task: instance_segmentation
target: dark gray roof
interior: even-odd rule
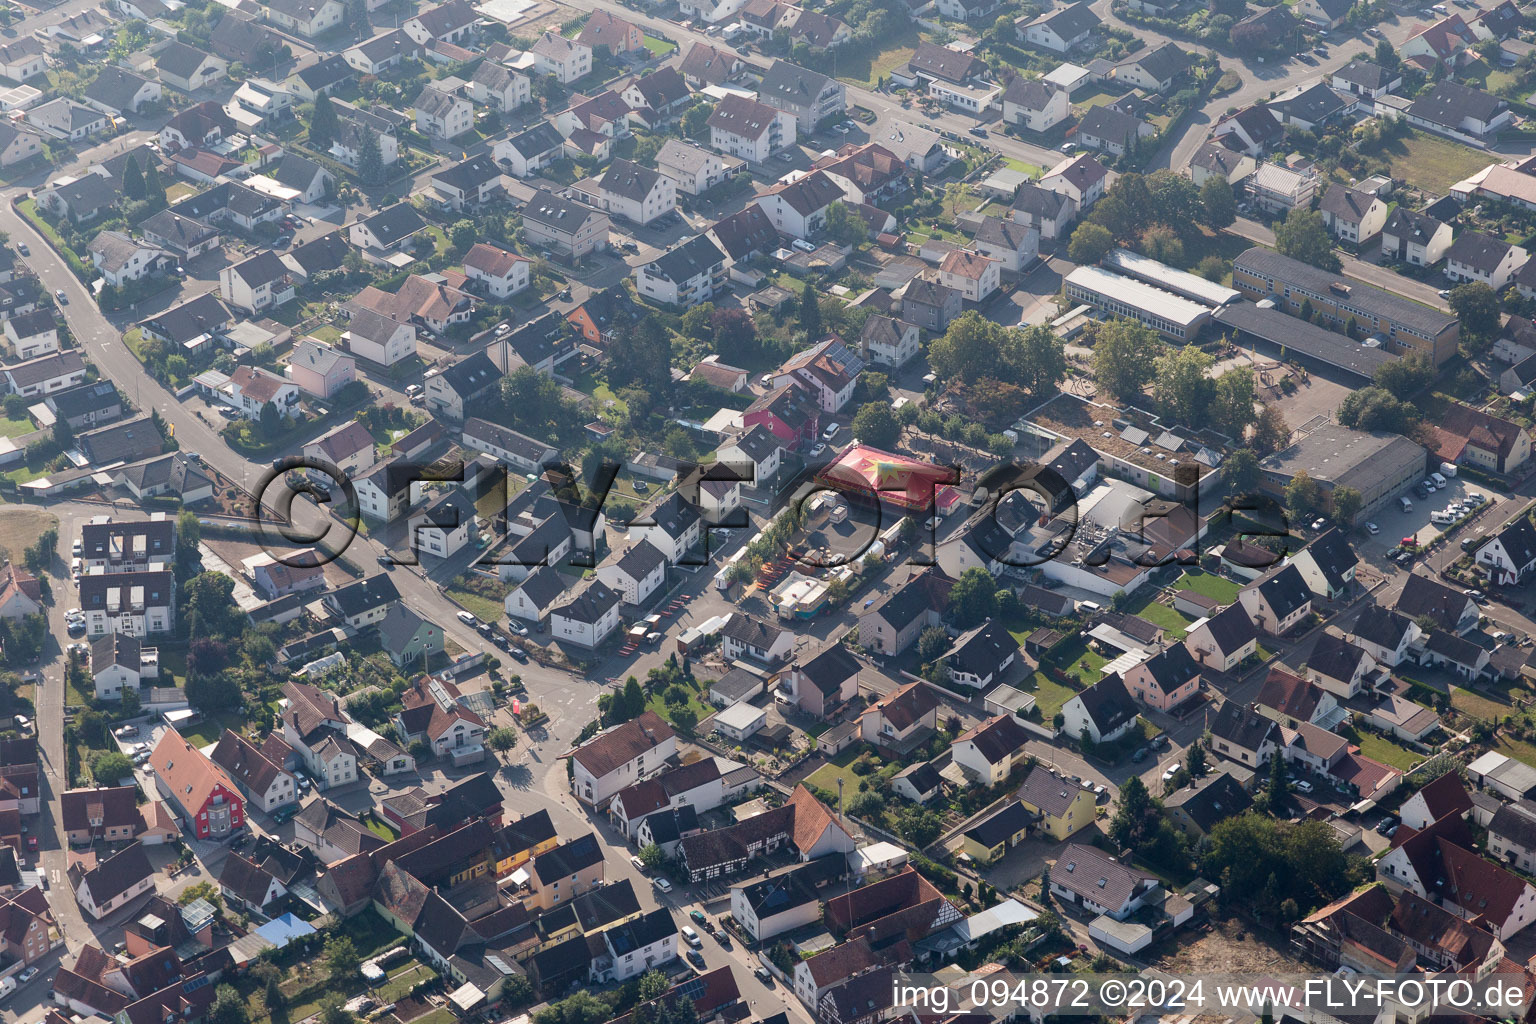
[[[1078,3],[1064,6],[1048,12],[1036,18],[1026,26],[1048,27],[1061,39],[1069,41],[1096,28],[1101,24],[1101,20],[1088,3]]]
[[[1229,655],[1247,644],[1248,640],[1257,638],[1257,633],[1250,617],[1240,604],[1235,603],[1207,619],[1206,626],[1222,653]]]
[[[1425,213],[1408,210],[1405,206],[1399,205],[1392,210],[1384,224],[1383,233],[1395,237],[1427,244],[1444,223]]]
[[[641,201],[651,194],[661,178],[660,172],[625,159],[615,159],[600,179],[600,186],[603,190],[633,201]]]
[[[558,614],[564,618],[586,624],[595,624],[611,609],[622,602],[621,596],[600,581],[593,578],[585,588],[554,610],[554,614]]]
[[[464,423],[463,434],[485,440],[497,447],[511,452],[531,462],[540,462],[554,448],[546,442],[540,441],[510,429],[476,417],[471,417]]]
[[[1116,911],[1131,900],[1139,887],[1151,880],[1150,876],[1115,861],[1110,855],[1090,846],[1073,843],[1064,847],[1050,870],[1050,882],[1102,906]]]
[[[335,605],[344,616],[353,616],[399,600],[399,592],[388,575],[381,573],[328,592],[327,600]]]
[[[1333,77],[1365,89],[1376,90],[1384,87],[1397,76],[1388,74],[1383,67],[1369,61],[1357,58],[1341,68],[1337,69],[1333,72]]]
[[[634,525],[659,527],[668,537],[675,541],[682,538],[699,518],[697,509],[682,497],[678,492],[674,491],[662,499],[655,505],[644,511]]]
[[[1009,632],[1000,625],[989,620],[958,637],[946,656],[946,661],[951,668],[983,677],[989,676],[1002,668],[1003,663],[1019,653],[1019,645]]]
[[[1321,210],[1348,223],[1357,225],[1365,218],[1371,207],[1377,200],[1373,194],[1354,189],[1335,181],[1330,185],[1323,198],[1320,206]]]
[[[484,391],[502,378],[501,372],[484,352],[478,352],[463,359],[444,370],[439,376],[460,399],[468,399]]]
[[[1306,663],[1308,668],[1332,679],[1346,681],[1351,679],[1366,655],[1363,650],[1343,638],[1323,631]]]
[[[1368,604],[1357,620],[1353,628],[1354,636],[1389,650],[1396,650],[1412,623],[1410,618],[1396,611],[1374,604]]]
[[[1293,565],[1286,565],[1277,572],[1254,585],[1259,591],[1277,617],[1282,620],[1311,600],[1312,595],[1298,569]]]
[[[488,154],[483,153],[432,174],[433,181],[440,181],[466,192],[474,191],[486,182],[500,179],[501,172]]]
[[[156,54],[155,61],[156,67],[163,71],[184,79],[188,78],[200,68],[209,55],[197,48],[173,39],[161,50]]]
[[[1140,65],[1144,71],[1154,79],[1161,81],[1172,78],[1182,73],[1189,67],[1190,61],[1189,55],[1172,42],[1167,42],[1162,45],[1121,61],[1122,65]]]
[[[1522,515],[1511,521],[1496,536],[1515,567],[1524,567],[1536,560],[1536,527],[1527,516]]]
[[[997,847],[1026,829],[1036,820],[1036,816],[1030,812],[1016,799],[994,814],[966,830],[964,836],[986,850]]]
[[[1395,605],[1396,610],[1413,619],[1428,615],[1443,629],[1453,630],[1457,628],[1461,617],[1472,599],[1462,592],[1453,589],[1433,579],[1416,573],[1409,573]]]
[[[1435,337],[1457,323],[1454,316],[1353,279],[1346,279],[1262,247],[1255,246],[1242,252],[1233,263],[1237,267],[1273,279],[1278,287],[1290,285],[1325,295],[1330,293],[1332,285],[1342,283],[1349,286],[1349,304],[1364,310],[1368,315],[1393,321]]]
[[[617,568],[633,580],[642,581],[658,568],[666,564],[666,556],[657,548],[648,541],[643,539],[637,543],[630,546],[617,561]]]
[[[799,665],[798,670],[809,682],[824,693],[836,692],[844,681],[859,672],[859,662],[842,644],[833,644],[811,659]]]
[[[1508,106],[1505,101],[1486,92],[1448,80],[1439,82],[1430,90],[1420,95],[1407,109],[1410,115],[1452,128],[1459,128],[1464,117],[1487,123]]]
[[[1195,785],[1186,787],[1164,801],[1166,806],[1179,808],[1204,832],[1208,832],[1218,822],[1242,813],[1252,805],[1253,799],[1227,771],[1213,771]]]
[[[664,253],[646,266],[652,275],[680,285],[702,274],[709,274],[727,258],[706,234],[701,234]]]
[[[389,246],[425,227],[420,215],[410,203],[402,202],[376,213],[363,222],[384,246]]]
[[[1536,851],[1536,803],[1526,800],[1521,800],[1515,803],[1505,803],[1500,805],[1488,827],[1489,834],[1499,836],[1528,851]]]
[[[1359,559],[1350,546],[1343,532],[1336,527],[1331,527],[1306,546],[1305,551],[1327,580],[1330,586],[1335,589],[1343,587],[1348,581],[1348,574],[1358,563]]]
[[[1101,735],[1111,733],[1137,715],[1136,706],[1129,695],[1119,674],[1110,674],[1080,692],[1075,699],[1079,699]]]
[[[1229,700],[1223,703],[1208,723],[1213,736],[1227,741],[1247,750],[1257,751],[1270,736],[1276,726],[1275,722],[1238,702]]]
[[[1128,145],[1137,136],[1141,125],[1145,123],[1141,119],[1106,105],[1098,105],[1090,108],[1080,120],[1078,130],[1081,134],[1096,137],[1115,144]]]
[[[534,195],[524,207],[523,216],[537,223],[567,232],[573,232],[590,217],[598,215],[596,210],[564,197],[558,196],[541,189],[536,189]]]
[[[809,70],[784,60],[775,60],[763,77],[758,93],[765,102],[775,99],[798,106],[810,105],[832,83],[832,79],[818,72]]]
[[[1446,254],[1447,261],[1462,264],[1479,273],[1490,274],[1495,271],[1513,246],[1500,238],[1495,238],[1478,231],[1465,230],[1458,232]]]
[[[507,139],[508,144],[526,159],[531,159],[563,146],[564,140],[557,129],[549,122],[541,121],[528,129]],[[533,205],[530,200],[529,207]]]
[[[523,591],[538,609],[549,608],[565,589],[565,584],[557,569],[546,565],[536,569],[520,583],[518,589]]]
[[[311,90],[317,92],[323,91],[349,79],[356,74],[356,70],[349,65],[341,54],[335,54],[298,72],[297,76]]]
[[[1270,100],[1270,108],[1281,112],[1287,120],[1298,119],[1314,124],[1320,123],[1340,114],[1354,100],[1347,100],[1325,84],[1318,83],[1298,94],[1285,100]]]

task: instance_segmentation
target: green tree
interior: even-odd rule
[[[1214,383],[1206,376],[1213,362],[1212,358],[1194,345],[1188,345],[1168,352],[1155,360],[1155,373],[1152,386],[1153,396],[1160,408],[1177,422],[1196,427],[1205,425],[1210,413]]]
[[[1133,775],[1121,786],[1116,813],[1109,825],[1110,834],[1120,848],[1135,848],[1145,841],[1157,809],[1156,804],[1142,779],[1138,776]]]
[[[1400,64],[1400,57],[1394,45],[1386,39],[1381,39],[1376,44],[1373,62],[1390,72],[1396,70]]]
[[[1066,376],[1067,364],[1063,340],[1046,325],[1034,325],[1009,332],[1004,356],[1016,381],[1037,397],[1054,393]]]
[[[1153,215],[1155,204],[1145,178],[1140,173],[1130,172],[1122,175],[1094,206],[1090,219],[1106,228],[1116,240],[1129,241],[1138,238]]]
[[[360,969],[361,960],[354,944],[349,937],[337,935],[327,941],[324,948],[324,955],[331,978],[340,983],[351,979]]]
[[[378,185],[384,180],[384,164],[377,139],[372,131],[362,131],[358,152],[358,177],[364,185]]]
[[[1286,508],[1293,522],[1298,523],[1308,521],[1322,509],[1323,501],[1320,486],[1304,469],[1299,469],[1285,486],[1283,491]]]
[[[462,219],[455,222],[450,228],[449,239],[454,250],[461,256],[469,251],[479,238],[479,230],[473,221],[466,219]]]
[[[1223,464],[1223,474],[1233,496],[1251,493],[1258,485],[1260,478],[1260,468],[1257,457],[1251,448],[1241,448],[1232,452]]]
[[[1115,238],[1109,229],[1100,224],[1092,222],[1083,222],[1072,232],[1068,247],[1068,258],[1074,263],[1085,265],[1097,263],[1114,247]]]
[[[122,190],[125,197],[130,200],[142,200],[145,195],[143,174],[136,159],[130,156],[125,162],[122,173]]]
[[[710,131],[707,123],[713,108],[710,104],[698,103],[691,107],[682,116],[682,128],[685,135],[692,139],[699,140],[707,138]]]
[[[802,289],[798,320],[799,329],[805,333],[807,339],[814,342],[823,336],[823,322],[819,302],[819,294],[811,282],[807,281]]]
[[[901,428],[888,403],[876,401],[864,404],[855,415],[851,424],[853,436],[862,442],[880,448],[891,448],[900,436]]]
[[[667,992],[671,986],[671,981],[665,974],[658,970],[652,969],[642,975],[637,984],[637,998],[642,1002],[648,1002],[657,998]],[[642,861],[644,858],[642,849]],[[657,846],[658,855],[660,850]]]
[[[1349,393],[1336,411],[1336,417],[1341,424],[1356,429],[1368,431],[1386,431],[1406,434],[1412,431],[1420,420],[1419,407],[1396,398],[1384,388],[1372,385]]]
[[[1185,768],[1192,778],[1201,778],[1207,772],[1207,762],[1203,743],[1197,739],[1187,750],[1185,762]]]
[[[1418,354],[1384,362],[1373,375],[1373,383],[1385,389],[1397,398],[1408,400],[1430,384],[1434,377],[1434,371],[1426,357]]]
[[[1117,319],[1096,326],[1093,350],[1093,375],[1096,382],[1112,395],[1122,399],[1133,399],[1139,396],[1153,379],[1156,371],[1156,361],[1164,346],[1152,329],[1133,320]]]
[[[952,586],[950,596],[950,620],[962,630],[971,628],[997,614],[997,580],[982,567],[973,567],[964,571]]]
[[[942,626],[927,626],[919,633],[916,644],[917,661],[921,664],[930,663],[942,656],[948,649],[950,645],[950,638]]]
[[[645,710],[646,698],[643,688],[632,674],[626,681],[623,691],[623,696],[627,719],[632,719],[639,716]]]
[[[201,525],[195,512],[189,509],[183,509],[177,516],[177,545],[176,556],[178,560],[196,561],[199,556],[199,547],[201,536]]]
[[[139,688],[131,685],[124,687],[121,693],[120,705],[123,716],[127,718],[137,717],[142,709],[142,699]]]
[[[155,160],[148,160],[144,173],[145,199],[152,204],[155,210],[163,209],[167,204],[165,187],[161,182]]]
[[[1321,214],[1315,211],[1296,208],[1288,212],[1285,218],[1275,229],[1275,246],[1278,251],[1289,257],[1330,272],[1339,270],[1341,263],[1334,250],[1332,239],[1323,223]]]
[[[514,729],[507,727],[501,727],[492,730],[487,737],[487,741],[492,750],[499,752],[504,752],[512,749],[517,745],[518,737]]]
[[[1265,402],[1261,407],[1254,428],[1252,439],[1253,450],[1260,456],[1267,455],[1286,447],[1289,441],[1290,428],[1278,406]]]
[[[93,760],[91,766],[92,774],[99,785],[116,786],[120,780],[133,777],[133,766],[131,760],[121,752],[110,751],[99,755]]]
[[[996,19],[992,28],[992,35],[995,40],[1006,43],[1013,43],[1016,39],[1016,31],[1014,17],[1008,14],[1003,14]]]
[[[929,366],[941,380],[974,383],[980,378],[998,376],[1005,339],[1005,331],[1000,325],[983,317],[976,310],[969,310],[953,321],[942,336],[931,343],[929,349]]]
[[[1333,513],[1338,522],[1346,527],[1351,526],[1363,507],[1363,497],[1360,491],[1352,487],[1341,486],[1334,489],[1331,496],[1332,501]]]
[[[1200,221],[1215,230],[1230,226],[1236,220],[1236,205],[1232,187],[1224,176],[1211,176],[1200,187]]]
[[[856,246],[868,241],[869,229],[863,218],[842,201],[835,201],[828,206],[826,213],[825,230],[829,238],[839,245]]]
[[[1209,421],[1230,436],[1238,439],[1242,438],[1247,428],[1256,421],[1256,385],[1253,371],[1246,366],[1229,369],[1214,380],[1209,417]]]
[[[217,988],[214,1002],[207,1015],[208,1024],[246,1024],[250,1019],[249,1010],[245,1000],[233,986],[223,983]]]
[[[1499,329],[1501,320],[1497,295],[1489,285],[1481,282],[1468,282],[1451,289],[1448,304],[1461,323],[1461,336],[1463,340],[1476,345],[1493,338]]]
[[[321,153],[327,152],[336,140],[339,129],[337,116],[329,96],[323,93],[317,97],[312,109],[307,129],[307,136],[310,146]]]
[[[320,1024],[356,1024],[356,1019],[352,1013],[345,1008],[343,995],[336,992],[330,992],[322,998],[319,1015]]]
[[[665,860],[665,854],[662,848],[654,843],[650,843],[640,849],[637,854],[648,870],[654,870],[660,867]]]

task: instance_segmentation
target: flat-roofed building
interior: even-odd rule
[[[1297,316],[1305,306],[1322,318],[1326,327],[1348,331],[1352,323],[1358,336],[1380,335],[1387,350],[1395,354],[1422,353],[1438,367],[1456,354],[1460,323],[1454,316],[1399,295],[1309,265],[1257,245],[1241,253],[1233,263],[1232,286],[1254,301],[1273,299],[1277,308]]]
[[[1073,302],[1085,303],[1112,315],[1136,320],[1174,341],[1183,342],[1195,338],[1212,315],[1210,307],[1136,279],[1092,266],[1079,266],[1068,275],[1064,284],[1065,293]]]
[[[1319,484],[1325,501],[1329,501],[1334,490],[1339,487],[1351,487],[1359,492],[1364,502],[1357,518],[1366,518],[1425,475],[1426,451],[1421,445],[1397,433],[1357,431],[1329,421],[1297,438],[1287,447],[1261,461],[1261,489],[1283,500],[1285,487],[1299,472],[1304,471]]]

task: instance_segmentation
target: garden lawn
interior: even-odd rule
[[[1508,706],[1496,702],[1456,686],[1451,686],[1451,705],[1458,711],[1491,723],[1496,722],[1511,710]]]
[[[1084,686],[1091,685],[1100,678],[1102,666],[1107,663],[1108,659],[1090,649],[1086,649],[1070,664],[1062,666],[1065,673],[1069,676],[1080,680]]]
[[[238,730],[247,723],[245,718],[234,712],[221,712],[211,715],[205,715],[200,721],[188,728],[182,730],[182,736],[195,747],[200,748],[216,743],[227,729]]]
[[[643,36],[643,44],[647,50],[659,57],[664,57],[676,51],[677,45],[648,34]]]
[[[805,782],[835,793],[837,789],[837,781],[840,777],[845,783],[845,791],[849,794],[857,793],[861,777],[852,772],[851,765],[863,751],[863,744],[857,744],[844,750],[806,778]]]
[[[1049,724],[1067,701],[1076,695],[1076,691],[1051,679],[1042,672],[1036,672],[1024,682],[1023,688],[1035,697],[1042,721]]]
[[[309,335],[319,341],[329,344],[335,344],[340,338],[342,333],[335,325],[326,324],[318,327],[309,332]]]
[[[1416,131],[1406,139],[1393,142],[1383,148],[1382,153],[1390,162],[1390,174],[1434,194],[1445,194],[1451,185],[1495,162],[1489,154],[1458,143]]]
[[[34,432],[37,428],[30,419],[24,418],[20,419],[0,418],[0,436],[13,437]]]
[[[835,74],[841,81],[873,89],[881,78],[910,60],[922,36],[913,28],[908,25],[900,34],[888,39],[884,49],[871,53],[861,47],[855,52],[837,53],[835,59]]]
[[[1026,174],[1033,179],[1038,179],[1044,171],[1041,167],[1010,157],[1005,157],[1003,161],[1005,167],[1018,172]]]
[[[679,683],[683,688],[689,691],[689,700],[685,706],[692,709],[696,716],[696,722],[700,723],[715,713],[716,709],[701,698],[698,692],[693,690],[685,683]],[[663,694],[659,693],[652,696],[646,707],[670,723],[675,724],[671,714],[677,709],[665,702]]]
[[[1501,737],[1495,749],[1509,757],[1536,768],[1536,746],[1528,742],[1510,737]]]
[[[1365,729],[1358,729],[1353,739],[1360,749],[1363,755],[1381,763],[1405,772],[1425,759],[1425,756],[1407,748],[1385,736]]]
[[[1130,608],[1128,612],[1164,628],[1168,633],[1170,639],[1183,639],[1193,620],[1169,606],[1158,602],[1155,593],[1139,607]]]
[[[487,596],[471,591],[458,583],[445,590],[445,594],[483,621],[494,622],[499,621],[505,613],[504,605]]]
[[[1175,593],[1185,588],[1226,604],[1234,602],[1241,587],[1235,582],[1203,572],[1193,573],[1187,572],[1170,587]]]

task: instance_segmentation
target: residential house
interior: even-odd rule
[[[835,643],[807,660],[797,662],[780,678],[779,693],[803,712],[821,720],[829,720],[858,693],[859,662],[844,646]]]
[[[1024,808],[1038,818],[1035,828],[1058,841],[1064,841],[1094,822],[1096,815],[1097,795],[1089,788],[1058,774],[1043,764],[1036,763],[1030,769],[1015,795]]]
[[[592,49],[574,39],[567,39],[555,32],[545,31],[528,51],[534,58],[534,69],[540,75],[553,75],[562,85],[567,85],[589,74],[592,69]]]
[[[733,611],[728,617],[720,632],[723,655],[728,663],[746,658],[771,667],[790,657],[794,650],[795,637],[792,632],[757,618]]]
[[[1005,122],[1036,132],[1045,132],[1066,120],[1071,114],[1070,100],[1067,92],[1041,80],[1017,75],[1007,81],[1001,97],[1002,118]]]
[[[1252,619],[1241,604],[1234,604],[1192,626],[1186,637],[1185,645],[1193,659],[1204,668],[1229,673],[1256,652],[1258,634]]]
[[[448,140],[462,135],[473,127],[474,113],[473,104],[465,97],[443,91],[429,84],[421,90],[414,103],[413,110],[417,130],[429,138]]]
[[[1401,70],[1395,69],[1390,71],[1365,59],[1357,58],[1332,73],[1332,86],[1335,91],[1352,93],[1366,99],[1375,99],[1393,92],[1402,86]]]
[[[180,813],[184,829],[197,839],[221,839],[244,825],[244,800],[234,783],[225,772],[189,743],[173,728],[166,728],[160,735],[149,760],[159,791]]]
[[[1312,613],[1312,594],[1300,572],[1295,566],[1288,565],[1257,583],[1244,588],[1239,594],[1239,603],[1249,615],[1257,629],[1263,634],[1278,637],[1286,634],[1306,619]]]
[[[1094,743],[1112,742],[1127,733],[1137,720],[1137,710],[1119,674],[1110,674],[1070,698],[1062,707],[1063,723],[1061,734],[1075,738],[1085,735]]]
[[[274,25],[307,39],[313,39],[342,25],[347,16],[347,7],[338,0],[270,0],[266,8],[266,16]]]
[[[1530,258],[1529,253],[1522,247],[1476,231],[1465,230],[1457,233],[1446,253],[1445,275],[1452,281],[1479,281],[1499,292],[1509,285],[1515,274]]]
[[[668,139],[655,157],[657,171],[674,182],[676,190],[687,195],[700,196],[724,181],[726,177],[725,163],[719,155],[676,139]]]
[[[1242,186],[1248,177],[1255,172],[1258,166],[1253,157],[1226,145],[1223,140],[1203,143],[1190,160],[1190,174],[1196,186],[1203,186],[1210,178],[1219,178],[1233,186]]]
[[[39,309],[32,312],[12,317],[4,321],[3,330],[5,347],[12,358],[19,362],[34,359],[59,351],[58,324],[52,309]]]
[[[1474,548],[1474,562],[1486,572],[1493,583],[1502,586],[1513,586],[1524,582],[1536,568],[1536,527],[1527,516],[1521,515],[1512,520],[1496,533]]]
[[[1293,209],[1307,209],[1317,194],[1320,182],[1315,172],[1310,169],[1299,170],[1272,163],[1262,163],[1246,180],[1244,186],[1249,199],[1257,206],[1272,213],[1283,214]]]
[[[1060,54],[1065,54],[1087,41],[1092,34],[1102,23],[1097,14],[1084,5],[1070,5],[1049,11],[1020,26],[1024,40],[1032,45]]]
[[[1154,135],[1156,130],[1153,125],[1113,105],[1104,104],[1090,107],[1078,122],[1077,135],[1081,145],[1108,153],[1113,156],[1122,156],[1129,151],[1133,151],[1140,140]]]
[[[1409,211],[1400,205],[1391,210],[1381,229],[1382,254],[1414,266],[1433,266],[1443,258],[1453,242],[1453,232],[1451,226],[1426,214]]]
[[[1369,238],[1381,230],[1389,214],[1388,205],[1372,193],[1361,191],[1335,182],[1330,185],[1323,198],[1320,208],[1325,226],[1343,241],[1357,243]]]
[[[726,256],[706,234],[692,237],[653,260],[635,268],[636,289],[640,295],[666,305],[689,308],[712,300],[726,288]]]
[[[77,860],[67,869],[68,881],[81,908],[91,919],[98,921],[128,904],[139,896],[154,889],[155,874],[141,843],[135,841],[91,867]]]
[[[891,750],[909,750],[932,735],[937,727],[938,698],[925,681],[915,680],[874,701],[859,717],[861,739],[865,741]]]
[[[1124,920],[1142,906],[1161,886],[1156,878],[1123,865],[1110,855],[1094,847],[1081,844],[1070,844],[1062,849],[1049,871],[1049,886],[1053,895],[1068,904],[1081,907],[1088,914],[1105,915],[1116,920]]]
[[[710,145],[716,150],[752,163],[762,163],[795,142],[795,114],[735,93],[729,93],[715,106],[707,122],[710,132]]]
[[[466,86],[466,93],[473,102],[491,107],[501,113],[509,113],[532,101],[531,82],[527,75],[491,61],[483,60]]]
[[[237,308],[255,314],[284,305],[295,296],[295,287],[292,274],[276,253],[269,250],[257,254],[241,262],[220,270],[220,296]]]
[[[593,580],[586,586],[552,608],[549,618],[551,637],[591,649],[597,647],[619,626],[622,598],[618,593],[599,580]]]
[[[1114,179],[1113,175],[1091,156],[1085,154],[1063,160],[1047,171],[1038,182],[1039,188],[1060,193],[1070,199],[1079,212],[1087,210],[1102,196]]]
[[[795,117],[798,130],[809,135],[825,119],[840,115],[845,111],[845,87],[834,78],[803,68],[781,59],[776,59],[764,74],[758,90],[758,101]]]
[[[578,747],[571,755],[573,767],[572,792],[581,802],[602,810],[611,798],[622,789],[661,770],[677,751],[677,740],[674,731],[654,712],[646,711],[635,719],[602,732]]]
[[[117,231],[101,231],[88,245],[87,252],[94,267],[110,286],[121,288],[132,282],[142,280],[163,269],[170,258],[164,252],[152,246],[138,242],[128,235]]]
[[[1125,670],[1122,674],[1123,684],[1135,699],[1157,710],[1168,712],[1199,694],[1201,680],[1200,668],[1185,645],[1174,644],[1158,652],[1148,659]]]
[[[978,303],[986,301],[1000,287],[1001,261],[963,249],[954,249],[946,255],[939,268],[939,280],[941,285],[958,293],[965,302]]]
[[[192,93],[207,87],[224,76],[227,70],[227,62],[221,58],[179,41],[173,39],[155,54],[155,65],[160,81],[186,93]]]
[[[844,200],[843,190],[829,175],[819,170],[815,170],[790,182],[773,185],[756,197],[756,203],[766,214],[777,231],[793,238],[809,239],[825,227],[828,206]]]
[[[174,574],[168,570],[152,568],[147,570],[112,573],[89,573],[81,577],[79,587],[80,606],[85,613],[88,637],[98,637],[110,632],[121,632],[137,637],[169,632],[174,628],[175,606]]]
[[[1440,460],[1473,467],[1490,473],[1513,474],[1530,459],[1531,442],[1529,432],[1514,421],[1452,402],[1437,419],[1432,428],[1436,454]]]
[[[225,731],[209,756],[213,763],[221,768],[236,785],[247,802],[269,814],[298,800],[299,793],[296,778],[281,763],[270,758],[260,747],[233,730]]]
[[[1398,613],[1415,622],[1426,616],[1433,620],[1439,629],[1463,635],[1476,626],[1482,614],[1475,601],[1462,591],[1451,588],[1430,577],[1410,572],[1394,606]]]
[[[1433,131],[1477,142],[1497,132],[1511,123],[1513,112],[1506,101],[1481,90],[1445,79],[1419,95],[1401,115],[1412,124]],[[1410,55],[1406,43],[1403,54]]]
[[[666,580],[667,557],[649,541],[641,540],[624,551],[617,560],[598,567],[596,575],[598,579],[623,597],[625,604],[642,605]]]
[[[942,333],[954,319],[958,318],[962,310],[962,295],[957,291],[936,280],[920,276],[912,279],[901,290],[901,319],[933,333]]]
[[[968,776],[987,786],[995,786],[1006,780],[1017,766],[1029,756],[1025,745],[1031,734],[1011,715],[998,715],[980,723],[956,737],[951,746],[953,762]]]
[[[100,787],[68,790],[60,794],[62,826],[67,841],[72,845],[90,845],[98,840],[114,843],[130,840],[142,833],[147,826],[137,804],[138,786]]]
[[[284,376],[306,393],[317,398],[326,399],[335,396],[340,389],[356,379],[356,360],[351,355],[311,338],[303,338],[295,345],[284,368]]]
[[[1036,229],[1043,240],[1056,240],[1067,236],[1069,224],[1075,219],[1076,209],[1074,201],[1064,194],[1048,190],[1033,183],[1025,183],[1016,191],[1009,215],[1014,222]]]
[[[380,646],[398,668],[408,668],[419,662],[427,663],[433,655],[442,654],[444,650],[444,633],[438,625],[422,618],[403,604],[398,603],[391,606],[378,626]]]
[[[610,223],[606,215],[583,205],[537,189],[534,196],[525,206],[523,212],[524,233],[529,244],[547,246],[572,260],[578,260],[593,251],[607,248]]]

